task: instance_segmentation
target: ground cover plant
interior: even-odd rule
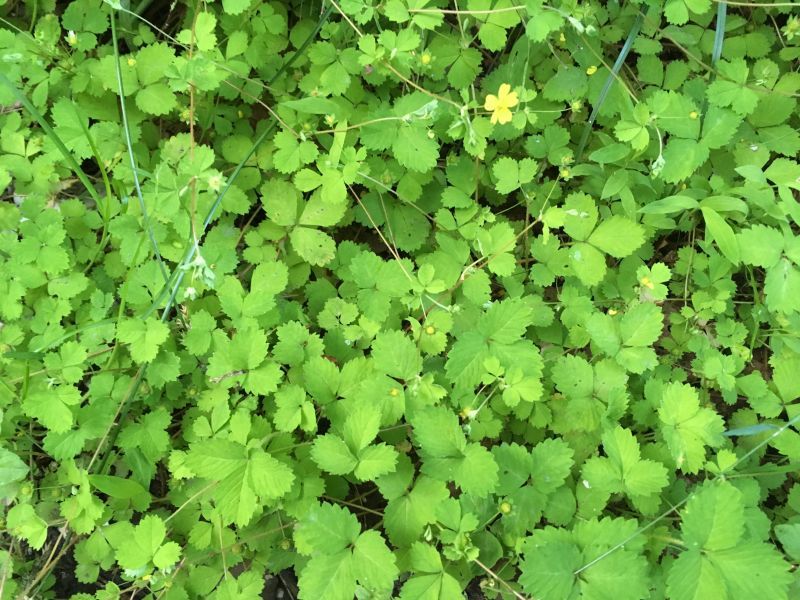
[[[790,2],[502,0],[174,1],[0,0],[0,599],[254,600],[274,596],[278,579],[286,596],[309,600],[516,598],[781,600],[800,597],[800,402],[800,117],[800,18]]]

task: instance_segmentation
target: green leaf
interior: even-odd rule
[[[146,567],[150,562],[155,564],[156,556],[159,563],[158,568],[166,568],[176,563],[180,555],[180,547],[173,542],[164,543],[166,536],[166,527],[162,519],[154,515],[147,515],[134,527],[128,527],[123,530],[126,534],[130,531],[130,535],[120,535],[110,541],[115,548],[117,561],[123,569],[136,570]]]
[[[650,346],[661,337],[663,325],[663,316],[659,307],[651,303],[638,303],[624,313],[620,321],[620,333],[623,344],[627,346],[644,347]]]
[[[580,242],[573,245],[569,250],[570,265],[575,274],[581,282],[588,287],[592,287],[600,283],[603,279],[607,271],[605,256],[593,246],[584,242]]]
[[[336,554],[323,554],[313,556],[302,571],[298,580],[300,592],[298,597],[302,600],[349,600],[355,596],[356,582],[353,567],[353,558],[351,553],[347,551],[342,551]]]
[[[6,518],[6,526],[11,533],[17,537],[24,539],[33,549],[38,550],[42,548],[47,538],[47,523],[40,517],[36,513],[34,507],[29,504],[15,504],[8,512]]]
[[[384,511],[384,524],[390,540],[395,546],[407,546],[420,539],[423,533],[425,526],[436,521],[436,509],[442,501],[449,497],[449,493],[444,483],[421,475],[416,481],[413,488],[406,494],[389,501]]]
[[[705,482],[695,493],[681,512],[682,521],[681,530],[688,549],[680,554],[669,570],[667,581],[667,591],[670,598],[676,600],[712,597],[740,598],[753,597],[788,598],[787,591],[792,579],[789,572],[790,566],[773,546],[762,542],[743,539],[745,532],[744,506],[741,493],[728,482]]]
[[[358,464],[354,471],[354,475],[360,480],[365,481],[373,480],[382,475],[392,472],[395,468],[398,454],[396,450],[384,443],[375,445],[371,445],[367,447],[359,453]]]
[[[327,234],[321,231],[304,227],[295,227],[290,234],[290,239],[293,247],[298,254],[305,260],[314,265],[323,266],[329,262],[335,257],[336,245],[333,239]]]
[[[24,479],[29,471],[28,466],[15,454],[4,448],[0,447],[0,496],[4,497],[8,497],[13,489],[11,485]]]
[[[587,194],[573,193],[568,196],[563,207],[563,230],[574,239],[580,241],[585,241],[595,228],[598,220],[598,213],[595,201],[592,197]]]
[[[247,467],[246,472],[249,484],[253,491],[261,498],[268,501],[275,500],[287,494],[292,487],[295,477],[290,466],[276,459],[266,452],[257,449],[251,451],[247,459]]]
[[[783,236],[779,230],[759,224],[740,230],[736,235],[741,259],[744,264],[768,268],[775,266],[780,259],[784,245]]]
[[[147,363],[152,361],[156,356],[160,347],[166,340],[169,334],[169,327],[164,323],[153,316],[143,320],[137,319],[122,319],[117,328],[117,334],[121,342],[129,344],[131,356],[137,363]]]
[[[223,5],[223,9],[227,14],[238,15],[242,13],[248,9],[250,5],[252,0],[223,0],[222,5]]]
[[[404,124],[399,127],[392,148],[392,152],[399,163],[410,170],[424,173],[434,168],[439,155],[439,147],[433,135],[424,127],[413,125]]]
[[[663,388],[661,404],[658,410],[659,418],[662,424],[661,430],[677,467],[685,473],[696,473],[703,467],[705,460],[705,446],[717,447],[723,443],[724,424],[720,416],[710,408],[700,407],[699,399],[695,389],[687,384],[673,382]]]
[[[353,548],[354,574],[361,584],[368,589],[385,593],[390,592],[399,573],[394,556],[379,533],[373,530],[369,530],[360,535]]]
[[[707,231],[717,244],[720,250],[725,257],[735,265],[740,263],[739,248],[735,233],[728,223],[714,210],[710,208],[704,207],[701,209],[706,225]]]
[[[718,66],[719,76],[708,86],[707,93],[708,100],[711,104],[722,107],[731,107],[738,115],[746,115],[754,111],[759,99],[759,94],[747,86],[749,70],[746,62],[741,58],[737,58],[730,61],[719,61]]]
[[[244,526],[248,524],[259,508],[258,497],[267,504],[288,492],[294,482],[294,475],[289,467],[259,449],[248,454],[246,448],[238,443],[221,439],[209,439],[191,446],[186,461],[186,466],[197,476],[219,482],[210,492],[216,499],[225,522]]]
[[[313,459],[319,467],[328,472],[337,475],[344,475],[352,472],[358,464],[358,459],[353,454],[344,440],[333,434],[328,434],[317,437],[314,442],[311,454]]]
[[[588,238],[588,243],[616,258],[623,258],[630,255],[643,245],[645,237],[642,226],[624,217],[615,215],[607,219],[604,219]]]
[[[499,193],[504,194],[510,193],[533,180],[537,170],[537,163],[531,159],[524,159],[519,162],[509,157],[503,157],[494,162],[493,168],[493,174],[496,181],[495,188]]]
[[[144,113],[160,116],[170,113],[177,105],[177,100],[173,91],[165,83],[154,83],[143,88],[138,91],[135,98],[136,104]]]
[[[371,354],[376,370],[398,379],[409,381],[418,375],[422,367],[422,360],[418,349],[410,338],[399,331],[391,331],[378,334],[372,344]]]
[[[766,305],[769,310],[785,314],[790,314],[797,312],[800,308],[795,300],[800,292],[800,270],[785,258],[781,258],[776,265],[767,271],[764,283],[764,290],[766,298]]]
[[[305,555],[320,554],[332,555],[336,554],[355,543],[360,531],[359,520],[345,508],[324,503],[315,506],[309,510],[307,514],[297,525],[294,531],[294,538],[299,552]]]
[[[68,431],[74,423],[74,416],[72,407],[80,404],[82,400],[80,392],[75,386],[67,385],[60,385],[53,388],[38,388],[30,391],[22,404],[26,414],[37,419],[44,427],[55,433],[62,433]]]
[[[744,506],[741,493],[730,484],[721,482],[719,483],[706,483],[691,498],[682,512],[681,529],[684,541],[691,547],[697,547],[712,551],[734,547],[744,535]]]

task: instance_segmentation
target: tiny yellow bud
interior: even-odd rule
[[[641,278],[640,282],[643,287],[647,287],[649,289],[654,289],[654,285],[650,279],[648,279],[650,278],[646,276]]]
[[[562,31],[559,36],[559,42],[561,43],[565,43],[566,41],[566,39]]]
[[[399,395],[400,391],[396,388],[392,388],[390,391],[390,395],[393,397],[397,397]]]
[[[237,113],[239,119],[240,117],[240,119],[244,117],[244,114],[242,110],[238,110]]]
[[[219,191],[221,187],[222,181],[221,176],[217,175],[213,175],[208,178],[207,184],[209,188],[214,191]]]
[[[130,56],[127,60],[127,62],[128,66],[133,67],[136,65],[136,61],[135,58],[131,57]]]
[[[699,115],[697,111],[691,111],[689,114],[690,119],[695,120],[697,119]]]
[[[593,65],[590,65],[586,70],[586,74],[589,76],[594,75],[598,70],[597,66]]]
[[[565,179],[568,179],[571,175],[571,173],[570,169],[566,168],[562,168],[560,171],[560,176]]]
[[[425,330],[425,332],[429,335],[433,335],[436,331],[436,329],[432,326],[427,326]]]
[[[421,63],[424,65],[429,65],[432,59],[430,53],[426,52],[421,55]]]
[[[512,507],[510,503],[506,501],[505,501],[501,503],[499,508],[501,513],[505,514],[509,514],[512,510]]]
[[[618,313],[617,309],[613,309],[613,308],[608,310],[608,314],[611,316],[617,315]]]

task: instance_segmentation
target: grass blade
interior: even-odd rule
[[[112,11],[111,18],[112,34],[115,62],[115,67],[120,105],[122,125],[125,136],[127,151],[134,180],[134,184],[143,219],[144,225],[163,277],[165,281],[169,281],[169,276],[152,229],[141,190],[135,158],[132,146],[132,142],[125,104],[123,83],[121,73],[115,15]]]
[[[715,33],[714,44],[712,52],[712,66],[715,66],[721,56],[725,32],[727,9],[727,3],[721,1],[717,6],[717,12]]]
[[[605,101],[613,83],[619,77],[619,72],[632,47],[632,45],[640,30],[644,19],[644,14],[639,12],[631,28],[624,44],[605,82],[591,113],[579,143],[575,157],[576,161],[580,160],[591,133],[593,124],[597,117],[600,109]]]
[[[3,73],[0,73],[0,81],[28,111],[33,117],[51,140],[63,156],[68,165],[72,170],[87,190],[99,208],[101,204],[101,200],[97,191],[75,158],[55,131],[39,111],[17,87],[14,83],[7,78]]]

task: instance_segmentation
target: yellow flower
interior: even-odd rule
[[[690,119],[695,120],[697,119],[699,115],[697,111],[691,111],[689,114]]]
[[[586,70],[586,74],[590,76],[596,73],[598,70],[597,66],[593,65],[589,66]]]
[[[489,111],[492,111],[491,122],[493,124],[497,123],[504,124],[512,120],[513,115],[510,109],[516,106],[519,102],[516,92],[511,92],[511,85],[503,83],[500,87],[497,96],[490,94],[486,97],[484,108]]]
[[[645,276],[640,279],[640,282],[643,287],[647,287],[648,289],[653,290],[654,289],[654,285],[650,278],[646,276]]]
[[[431,53],[426,52],[422,54],[421,59],[421,64],[426,65],[430,64],[432,58],[430,54]]]

